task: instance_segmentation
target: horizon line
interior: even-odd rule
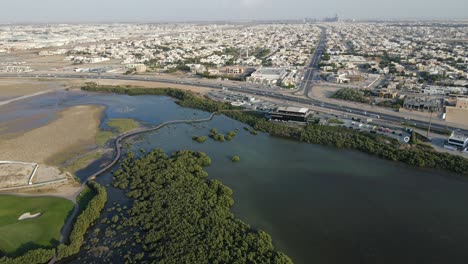
[[[118,20],[110,21],[112,20],[92,21],[93,20],[85,21],[24,21],[20,22],[4,21],[0,21],[0,25],[16,25],[61,24],[188,24],[211,23],[215,24],[218,23],[260,23],[283,22],[302,22],[306,19],[312,20],[314,22],[327,22],[322,20],[328,17],[315,18],[309,17],[303,17],[305,18],[285,19],[255,19],[223,20],[200,20],[196,19],[192,20],[135,20]],[[339,22],[464,22],[468,23],[468,18],[368,18],[364,19],[344,18]]]

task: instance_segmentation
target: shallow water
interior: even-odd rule
[[[0,107],[0,124],[8,124],[7,130],[0,130],[0,134],[15,133],[25,131],[45,125],[56,117],[59,112],[65,108],[72,106],[89,104],[105,106],[106,108],[103,118],[103,123],[109,118],[132,118],[146,124],[152,125],[178,118],[189,118],[192,116],[199,116],[206,117],[210,114],[196,110],[192,110],[188,111],[174,104],[174,100],[168,97],[160,96],[134,96],[91,93],[72,91],[58,91],[30,98],[16,102]]]
[[[377,159],[361,153],[350,151],[343,151],[271,137],[264,134],[253,136],[242,129],[245,125],[223,116],[216,116],[212,122],[190,125],[172,125],[132,140],[131,150],[162,148],[168,153],[184,149],[204,151],[214,162],[207,169],[211,178],[218,179],[234,190],[235,205],[233,209],[235,215],[256,228],[265,230],[272,235],[275,245],[298,263],[465,263],[468,258],[468,210],[465,205],[468,200],[468,182],[465,178],[439,171],[418,169],[401,164]],[[69,92],[59,92],[30,99],[1,108],[0,123],[38,115],[32,124],[13,126],[10,131],[18,131],[38,126],[52,120],[58,111],[69,106],[84,104],[97,104],[106,106],[104,118],[134,118],[146,124],[156,124],[169,120],[208,117],[208,113],[180,107],[169,97],[109,95]],[[219,143],[210,139],[202,145],[191,140],[193,135],[207,135],[210,128],[216,128],[222,133],[238,128],[238,134],[231,142]],[[122,192],[108,186],[109,198],[108,208],[115,202],[127,203]],[[99,162],[78,173],[83,179],[98,167]],[[99,178],[99,182],[105,185],[111,183],[111,174],[107,173]],[[229,159],[234,155],[240,156],[242,162],[232,163]],[[87,258],[86,254],[82,251],[81,258]]]

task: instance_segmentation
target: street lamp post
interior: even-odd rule
[[[431,128],[432,118],[433,112],[431,108],[430,111],[430,116],[428,129],[427,134],[427,138],[429,139],[430,130]]]

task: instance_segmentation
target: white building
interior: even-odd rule
[[[207,71],[207,69],[204,65],[198,64],[186,64],[186,66],[190,67],[191,72],[195,74],[198,73],[203,73]]]
[[[142,72],[146,72],[147,68],[148,67],[144,64],[127,64],[126,67],[128,69],[133,69],[137,72],[139,73]]]
[[[328,82],[337,83],[350,83],[350,79],[346,78],[346,74],[342,73],[343,74],[331,74],[327,76],[327,80]]]
[[[280,81],[287,76],[288,72],[283,68],[266,68],[260,67],[257,71],[253,72],[251,76],[247,78],[248,83],[249,82],[267,85],[276,85]]]
[[[453,131],[447,142],[449,146],[452,146],[456,148],[463,149],[467,148],[468,146],[468,135],[466,135],[459,131]]]

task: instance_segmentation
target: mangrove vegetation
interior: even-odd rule
[[[423,147],[419,144],[408,145],[391,138],[365,132],[361,132],[342,127],[330,126],[325,126],[317,124],[309,124],[305,127],[294,127],[275,122],[269,122],[262,114],[254,112],[236,111],[224,111],[229,110],[240,109],[225,103],[219,102],[209,99],[188,91],[167,88],[163,89],[155,88],[136,88],[116,86],[98,86],[94,84],[90,84],[82,88],[84,91],[107,92],[132,95],[165,95],[178,99],[177,103],[182,106],[198,109],[210,112],[220,112],[229,117],[251,126],[255,132],[260,131],[276,136],[295,139],[300,141],[344,149],[358,150],[378,157],[394,161],[399,161],[414,166],[441,169],[458,173],[468,175],[468,159],[460,156],[439,152]]]
[[[285,263],[293,263],[288,257],[274,248],[271,237],[267,233],[253,229],[243,222],[235,218],[230,210],[234,203],[232,190],[216,180],[207,180],[208,174],[203,168],[211,164],[211,159],[203,153],[190,151],[178,151],[168,157],[162,150],[155,150],[139,158],[132,152],[121,163],[120,168],[114,173],[113,186],[125,190],[126,196],[132,200],[132,206],[118,217],[112,216],[105,222],[110,233],[117,229],[121,235],[118,241],[124,241],[111,250],[124,253],[121,257],[128,263],[164,263],[168,264],[189,263]]]
[[[199,143],[203,143],[208,139],[204,136],[193,136],[192,139],[193,140]]]

